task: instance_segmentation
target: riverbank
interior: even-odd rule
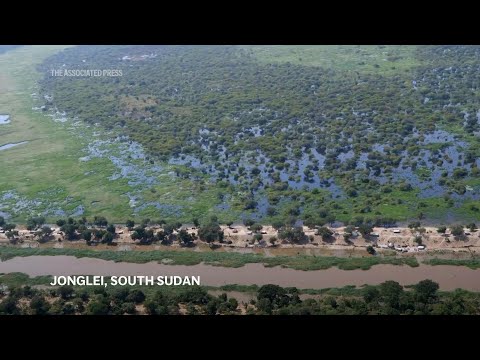
[[[201,263],[219,267],[240,268],[248,264],[260,264],[266,267],[274,267],[279,266],[296,270],[311,271],[337,267],[344,270],[352,270],[356,269],[369,270],[372,266],[381,264],[418,266],[418,260],[414,257],[375,256],[351,257],[319,256],[307,255],[285,256],[267,256],[256,253],[244,253],[217,251],[194,251],[185,249],[165,251],[161,250],[143,251],[126,251],[104,250],[38,248],[0,247],[0,259],[3,261],[17,257],[46,256],[57,256],[64,255],[79,258],[90,258],[118,262],[137,263],[142,264],[152,262],[164,264],[193,266]]]

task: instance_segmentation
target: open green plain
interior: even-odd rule
[[[259,61],[267,63],[288,63],[306,66],[312,66],[336,69],[349,71],[353,69],[356,71],[364,73],[372,73],[386,75],[393,75],[407,71],[418,64],[413,55],[415,47],[406,45],[402,46],[389,47],[381,45],[359,45],[347,47],[342,45],[294,45],[290,46],[276,45],[268,46],[245,46],[244,48],[253,53]]]
[[[113,186],[105,181],[105,175],[113,166],[106,161],[96,161],[88,163],[79,163],[78,158],[85,144],[81,142],[64,127],[40,113],[32,111],[34,104],[31,94],[35,93],[36,82],[42,75],[35,70],[35,65],[50,55],[64,48],[60,46],[34,46],[23,47],[0,56],[0,111],[10,115],[11,123],[0,127],[0,144],[29,141],[29,143],[0,152],[0,162],[2,166],[2,178],[0,182],[0,192],[15,190],[23,198],[29,200],[38,198],[38,193],[52,193],[43,197],[44,201],[62,201],[66,208],[74,208],[79,204],[97,200],[109,204],[109,209],[100,209],[99,213],[125,213],[128,209],[128,202],[118,196],[122,191],[121,186]],[[103,171],[93,176],[85,177],[83,173],[99,168]],[[22,220],[24,214],[14,220]],[[72,197],[68,201],[64,201],[68,197]],[[50,206],[46,202],[45,207]]]
[[[75,214],[75,208],[84,207],[83,216],[106,216],[112,222],[122,222],[131,217],[168,218],[172,216],[151,206],[134,215],[125,194],[134,190],[125,179],[108,180],[117,170],[112,162],[107,158],[94,158],[89,161],[79,161],[80,157],[85,156],[85,150],[89,143],[95,139],[93,129],[81,125],[72,127],[72,120],[64,123],[57,122],[42,112],[31,110],[37,105],[32,95],[37,92],[36,82],[44,75],[36,70],[36,66],[53,54],[68,46],[25,46],[0,55],[0,114],[9,114],[11,123],[0,126],[0,146],[11,143],[29,142],[0,152],[1,175],[0,186],[0,200],[4,194],[14,194],[17,198],[4,199],[3,203],[9,203],[9,207],[0,208],[0,211],[12,215],[12,220],[23,224],[27,217],[55,209],[62,209],[66,215]],[[183,180],[173,179],[167,172],[174,170],[175,166],[165,166],[159,177],[160,181],[155,185],[139,192],[145,202],[163,200],[170,204],[178,205],[184,209],[182,215],[174,217],[183,221],[191,221],[192,217],[202,218],[211,214],[219,200],[220,190],[209,184],[198,185],[187,179]],[[51,213],[46,217],[50,222],[62,216]],[[235,216],[235,211],[231,211],[231,215],[224,215],[223,221]],[[112,145],[112,154],[116,155],[115,145]]]

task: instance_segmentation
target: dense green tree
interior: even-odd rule
[[[114,237],[114,235],[110,232],[107,231],[103,236],[101,242],[109,245],[113,243]]]
[[[261,298],[263,299],[259,299],[257,303],[257,308],[264,313],[269,315],[272,314],[273,308],[271,302],[268,298]]]
[[[268,217],[269,216],[273,216],[277,215],[277,209],[273,207],[269,206],[271,207],[268,207],[266,211]]]
[[[182,244],[186,246],[190,246],[193,242],[195,239],[193,235],[188,233],[187,231],[182,229],[178,233],[178,237]]]
[[[278,230],[285,226],[285,223],[282,221],[273,221],[272,223],[272,227],[277,230]]]
[[[3,229],[6,231],[10,231],[15,229],[16,228],[16,224],[10,223],[8,223],[3,225]]]
[[[201,226],[198,231],[198,235],[199,239],[208,243],[216,241],[223,242],[224,237],[224,233],[223,231],[217,223],[211,223],[204,226]]]
[[[136,223],[132,220],[127,220],[126,223],[126,227],[130,230],[132,230],[134,228],[135,224]]]
[[[366,250],[369,254],[374,255],[375,255],[376,252],[373,246],[369,245],[370,246],[367,246]]]
[[[79,313],[83,313],[85,309],[85,307],[82,299],[77,297],[72,300],[72,304],[74,308],[74,311]]]
[[[256,223],[250,226],[251,230],[257,232],[259,231],[264,227],[260,224]]]
[[[446,233],[447,227],[445,226],[441,226],[437,228],[437,232],[441,234],[445,234]]]
[[[418,221],[414,221],[416,222],[409,223],[408,227],[411,229],[417,229],[421,227],[421,223]]]
[[[39,242],[45,242],[49,240],[53,232],[53,228],[52,230],[49,226],[43,226],[40,230],[36,232],[36,236]]]
[[[358,228],[358,230],[363,237],[367,237],[368,236],[373,232],[373,228],[371,225],[367,224],[363,223],[365,224],[361,224]]]
[[[364,289],[364,292],[363,297],[366,303],[369,303],[377,301],[380,299],[380,291],[376,288],[378,287],[368,286]]]
[[[18,315],[20,314],[20,310],[17,304],[17,303],[16,299],[11,296],[9,296],[5,298],[0,302],[0,314],[11,315]]]
[[[252,226],[255,222],[254,220],[250,219],[244,219],[243,224],[244,222],[244,225],[248,227]]]
[[[77,236],[76,230],[77,228],[75,225],[66,223],[68,224],[63,225],[60,229],[65,234],[65,238],[68,240],[75,240]]]
[[[127,314],[135,314],[136,312],[136,308],[134,303],[130,302],[125,302],[127,303],[122,304],[122,311]]]
[[[38,217],[34,217],[28,218],[26,222],[27,228],[27,230],[35,230],[41,227],[45,222],[45,218],[40,216]]]
[[[258,300],[264,299],[264,298],[268,299],[272,303],[279,301],[285,297],[286,293],[285,289],[277,285],[269,284],[268,285],[264,285],[260,287],[257,293],[257,296]]]
[[[278,235],[279,239],[284,240],[286,240],[297,244],[302,242],[306,240],[306,237],[304,232],[302,228],[296,227],[286,227],[281,230]]]
[[[35,295],[32,299],[30,303],[30,307],[32,310],[34,315],[46,315],[48,312],[50,308],[50,304],[46,301],[44,297],[40,295]]]
[[[106,231],[112,234],[113,235],[115,235],[116,231],[116,229],[114,225],[112,224],[111,224],[107,226]]]
[[[86,314],[89,315],[108,315],[109,313],[110,308],[108,304],[104,301],[99,299],[95,299],[88,304],[86,308]]]
[[[207,304],[211,297],[204,288],[197,286],[193,286],[188,288],[185,292],[179,294],[178,299],[180,302],[198,304]]]
[[[97,226],[101,226],[106,227],[108,225],[108,221],[105,217],[101,216],[94,216],[93,223],[93,224]]]
[[[10,241],[15,240],[15,238],[19,236],[19,232],[15,230],[11,231],[8,231],[5,233],[8,240],[9,239]]]
[[[435,301],[437,297],[437,292],[439,288],[439,284],[428,279],[420,282],[414,286],[415,296],[416,300],[423,303],[430,303]]]
[[[451,228],[451,232],[453,236],[458,237],[463,236],[464,234],[464,230],[462,225],[453,225]]]
[[[215,299],[211,299],[206,305],[206,314],[209,315],[216,315],[218,310],[218,303]]]
[[[477,229],[477,227],[475,223],[470,223],[466,226],[471,232],[475,232]]]
[[[63,299],[66,300],[70,298],[71,298],[74,293],[74,288],[68,285],[63,285],[65,286],[60,286],[57,290],[58,295]]]
[[[181,227],[181,224],[177,223],[168,223],[163,226],[163,231],[168,235],[172,234],[174,231]]]
[[[351,225],[349,225],[345,227],[345,233],[351,234],[355,231],[355,227]]]
[[[330,239],[333,235],[333,231],[332,231],[328,228],[323,226],[318,228],[316,234],[321,236],[323,241]]]
[[[82,233],[82,237],[85,241],[90,242],[92,239],[92,232],[90,230],[86,230]]]
[[[380,285],[380,293],[383,299],[387,305],[394,309],[398,309],[400,301],[400,297],[403,292],[403,288],[398,282],[392,281],[386,281]]]
[[[128,302],[132,302],[136,304],[142,303],[145,299],[145,295],[142,291],[137,289],[132,289],[126,298],[125,300]]]

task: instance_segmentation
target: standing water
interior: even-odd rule
[[[0,146],[0,151],[9,149],[10,148],[27,143],[29,142],[27,141],[22,141],[24,142],[15,143],[11,143]]]
[[[8,115],[0,115],[0,125],[6,124],[10,123],[10,119],[9,121],[10,116]]]

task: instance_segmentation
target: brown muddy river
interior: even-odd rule
[[[291,286],[299,288],[319,288],[342,287],[348,285],[378,284],[387,280],[394,280],[403,285],[414,284],[425,279],[430,279],[439,283],[442,290],[452,290],[460,288],[476,291],[480,291],[480,269],[474,270],[465,267],[455,266],[435,266],[421,265],[415,268],[407,266],[377,265],[368,270],[341,270],[337,268],[314,271],[302,271],[277,267],[273,268],[266,268],[259,264],[249,264],[240,268],[225,268],[201,264],[192,266],[159,264],[154,262],[144,264],[122,263],[89,258],[77,258],[69,256],[33,256],[14,258],[0,263],[0,273],[22,272],[31,276],[48,275],[102,275],[107,276],[118,275],[158,275],[200,276],[202,285],[218,286],[228,284],[256,285],[277,284],[284,287]]]

